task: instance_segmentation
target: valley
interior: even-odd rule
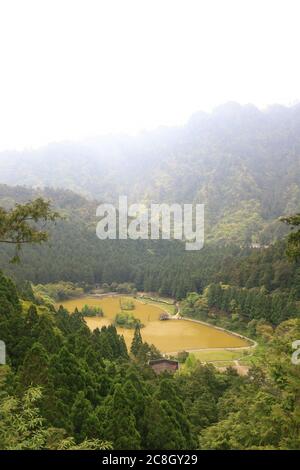
[[[6,363],[0,365],[0,449],[145,449],[177,450],[194,449],[300,449],[299,397],[300,369],[291,362],[293,342],[300,338],[300,189],[300,107],[274,107],[267,111],[231,103],[208,115],[194,116],[185,126],[114,141],[114,147],[103,145],[103,138],[93,145],[59,143],[42,149],[0,154],[0,339],[6,345]],[[179,240],[141,239],[100,240],[96,235],[98,201],[113,202],[121,194],[127,194],[130,202],[157,203],[205,203],[205,241],[203,249],[190,253]],[[157,374],[149,361],[177,361],[180,367]]]
[[[14,463],[14,451],[29,451],[29,460],[56,462],[75,460],[89,470],[111,464],[137,468],[146,464],[206,464],[237,464],[270,462],[270,450],[279,463],[277,451],[300,450],[300,66],[298,62],[300,2],[295,0],[241,0],[89,1],[1,1],[0,150],[0,459]],[[287,453],[279,452],[286,465]]]
[[[149,344],[153,344],[157,349],[163,353],[170,353],[175,354],[181,351],[195,351],[205,349],[218,348],[222,349],[227,348],[241,348],[249,346],[248,342],[237,336],[217,329],[211,326],[184,319],[176,320],[178,319],[161,321],[159,318],[164,311],[161,307],[148,303],[146,304],[132,297],[128,297],[135,304],[134,316],[141,320],[144,326],[141,330],[143,340]],[[77,307],[79,311],[85,305],[101,307],[104,313],[104,317],[100,318],[96,317],[86,317],[85,320],[91,330],[112,324],[117,313],[121,310],[120,305],[120,299],[125,297],[113,296],[108,296],[100,299],[91,296],[87,296],[76,299],[68,300],[62,303],[63,307],[72,313]],[[117,327],[117,332],[124,337],[126,344],[129,349],[133,338],[133,330]]]

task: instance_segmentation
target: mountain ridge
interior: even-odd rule
[[[116,202],[119,195],[126,194],[130,202],[204,203],[206,207],[206,226],[208,239],[246,243],[258,242],[269,243],[281,234],[280,224],[275,223],[279,216],[300,211],[300,104],[289,108],[277,105],[263,112],[251,105],[242,106],[235,103],[227,103],[210,114],[195,113],[185,126],[174,128],[163,128],[143,133],[135,137],[122,136],[93,138],[74,144],[70,142],[52,144],[37,150],[21,152],[0,152],[0,182],[12,185],[20,184],[35,188],[44,186],[69,189],[92,199],[105,202]]]

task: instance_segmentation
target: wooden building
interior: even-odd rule
[[[150,367],[153,369],[156,374],[159,374],[165,372],[171,372],[173,373],[177,371],[179,367],[179,365],[178,361],[174,360],[164,359],[166,358],[160,358],[162,359],[150,360],[149,363]]]
[[[159,319],[162,321],[171,319],[170,318],[170,317],[168,313],[166,312],[162,312],[164,313],[161,313]]]

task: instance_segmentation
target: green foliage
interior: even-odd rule
[[[108,291],[134,294],[138,291],[155,292],[178,299],[184,298],[190,291],[202,292],[208,284],[221,282],[247,288],[266,286],[268,291],[294,289],[300,300],[299,281],[299,263],[289,263],[285,255],[286,245],[284,241],[265,247],[251,248],[252,242],[233,244],[226,241],[226,245],[218,245],[211,241],[206,243],[203,249],[198,252],[187,252],[182,243],[177,241],[125,240],[99,240],[95,235],[95,215],[96,203],[88,201],[73,193],[60,190],[55,191],[47,189],[41,194],[46,198],[52,198],[53,206],[66,216],[54,228],[49,226],[51,241],[44,243],[42,247],[25,244],[22,253],[23,264],[11,265],[9,261],[15,253],[11,247],[0,243],[0,262],[5,271],[16,279],[20,288],[25,278],[38,286],[33,288],[36,301],[48,304],[79,295],[98,284]],[[28,199],[36,197],[40,193],[20,187],[13,190],[0,184],[0,202],[7,196],[14,197],[17,202],[22,203]]]
[[[115,318],[115,325],[124,328],[132,329],[137,327],[135,326],[139,326],[139,328],[142,328],[143,326],[140,320],[134,317],[132,313],[125,311],[117,314]]]
[[[76,444],[75,440],[71,437],[72,438],[67,438],[62,440],[57,447],[57,450],[111,450],[112,446],[110,442],[97,439],[86,439],[82,442],[80,444]]]
[[[203,318],[212,309],[220,308],[232,316],[252,324],[255,333],[265,337],[273,351],[271,361],[264,361],[264,369],[255,371],[249,380],[233,374],[219,374],[211,366],[200,366],[191,354],[186,361],[184,372],[166,380],[162,377],[153,378],[152,372],[147,370],[147,363],[150,357],[159,357],[159,352],[142,341],[140,330],[136,328],[131,350],[135,363],[134,373],[130,372],[132,363],[128,356],[123,338],[118,336],[113,326],[90,332],[84,322],[82,313],[76,311],[71,315],[62,308],[55,312],[51,311],[38,312],[33,305],[23,315],[15,286],[2,275],[0,285],[2,313],[1,331],[7,344],[8,358],[13,367],[12,377],[4,387],[9,391],[10,383],[16,383],[20,394],[25,393],[31,385],[43,387],[43,394],[39,398],[39,409],[23,414],[21,405],[9,410],[9,415],[17,415],[17,420],[12,420],[6,436],[1,438],[2,448],[109,448],[110,444],[116,449],[137,448],[183,449],[196,447],[199,435],[201,448],[298,448],[296,392],[299,379],[296,371],[286,364],[282,369],[280,350],[289,358],[291,341],[298,336],[298,330],[290,323],[280,325],[276,331],[260,318],[262,310],[278,323],[286,308],[278,292],[271,295],[264,290],[242,289],[232,286],[217,284],[210,285],[202,295],[195,293],[189,294],[182,308]],[[25,423],[26,441],[18,432],[18,423],[21,418]],[[286,396],[291,409],[285,409]],[[32,416],[40,418],[31,422]],[[270,392],[270,379],[273,387]]]
[[[100,307],[94,306],[84,305],[81,310],[81,314],[85,317],[103,317],[103,315],[104,315],[102,310]]]
[[[23,300],[28,301],[34,302],[36,300],[35,297],[32,284],[28,281],[23,281],[17,286],[20,296]]]
[[[49,299],[56,302],[78,297],[84,294],[84,289],[78,286],[71,282],[64,282],[62,281],[58,283],[40,284],[33,286],[33,292],[36,299],[42,303],[49,301]]]
[[[109,442],[98,440],[85,440],[77,445],[72,437],[65,437],[65,430],[52,428],[46,425],[46,420],[41,416],[38,404],[42,397],[41,388],[35,387],[27,388],[22,398],[6,395],[0,399],[0,450],[39,450],[46,449],[69,450],[101,450],[112,448]]]
[[[300,230],[297,231],[289,234],[288,239],[287,253],[291,260],[296,260],[300,258]],[[288,217],[282,217],[281,220],[292,227],[292,229],[300,225],[300,214],[298,214]]]
[[[291,363],[291,342],[300,336],[300,324],[299,319],[292,319],[279,325],[272,340],[261,361],[261,365],[252,370],[249,380],[241,381],[236,388],[229,388],[217,404],[219,416],[219,421],[201,432],[200,437],[200,449],[299,449],[300,444],[299,435],[299,404],[297,396],[300,381],[299,368]]]
[[[17,204],[13,209],[7,210],[0,206],[0,243],[11,244],[15,245],[16,251],[13,261],[19,261],[19,253],[23,244],[30,243],[40,243],[45,242],[48,238],[48,232],[44,230],[45,224],[48,222],[54,222],[59,216],[58,212],[52,211],[50,202],[46,201],[41,198],[38,198],[33,201],[22,204]]]
[[[50,436],[51,431],[44,427],[44,420],[40,415],[36,403],[41,397],[41,390],[38,388],[31,388],[26,391],[22,399],[18,399],[11,396],[5,396],[0,403],[0,448],[10,450],[24,450],[41,449],[46,447],[47,440]]]
[[[226,285],[220,283],[209,285],[205,290],[203,295],[193,293],[188,295],[186,300],[182,303],[182,311],[184,315],[206,320],[211,317],[218,318],[218,311],[223,312],[230,316],[233,323],[240,323],[242,325],[249,322],[254,319],[263,319],[272,324],[276,325],[289,318],[300,316],[300,312],[296,302],[294,296],[288,293],[275,292],[270,295],[264,288],[257,288],[249,289]]]
[[[141,347],[143,343],[141,334],[140,330],[140,326],[137,324],[135,327],[134,337],[133,338],[131,346],[131,353],[135,356],[137,356]]]
[[[134,283],[130,282],[117,283],[113,282],[111,285],[111,290],[116,292],[120,294],[133,294],[133,296],[136,292],[136,289]]]
[[[269,241],[274,236],[273,218],[284,212],[291,201],[296,201],[298,193],[294,186],[285,187],[286,181],[278,182],[278,200],[274,200],[269,190],[274,181],[264,181],[260,174],[262,164],[268,169],[267,160],[261,154],[258,167],[252,158],[246,159],[247,169],[222,154],[217,171],[203,174],[204,184],[192,179],[202,158],[188,156],[178,163],[182,169],[189,169],[188,187],[194,188],[197,198],[207,195],[210,212],[208,219],[208,234],[211,239],[235,240],[240,246],[207,246],[198,253],[186,253],[180,243],[174,242],[120,241],[117,246],[110,240],[99,243],[94,234],[94,204],[70,192],[49,190],[55,201],[55,206],[67,216],[52,234],[53,246],[46,243],[42,252],[39,246],[24,248],[25,265],[7,268],[20,280],[27,278],[36,284],[40,282],[55,283],[45,287],[19,283],[17,290],[13,282],[0,273],[0,333],[7,346],[8,366],[0,366],[0,449],[13,449],[192,449],[199,447],[205,449],[300,449],[299,388],[300,381],[299,368],[291,363],[292,342],[300,337],[298,311],[300,269],[298,262],[290,263],[284,258],[285,242],[280,242],[266,248],[251,248],[251,243]],[[125,293],[136,289],[158,292],[181,300],[188,294],[181,307],[182,314],[217,322],[226,321],[234,330],[245,329],[262,340],[262,351],[247,377],[241,377],[232,369],[222,374],[212,366],[199,364],[195,356],[190,354],[182,370],[171,376],[167,374],[156,376],[147,364],[149,359],[161,357],[159,351],[142,340],[140,325],[136,325],[129,358],[123,336],[118,335],[114,325],[90,332],[84,320],[84,312],[69,313],[63,308],[55,309],[53,301],[80,294],[89,286],[96,283],[106,285],[105,289]],[[164,198],[175,195],[182,197],[183,181],[167,187],[163,171],[156,188],[165,188]],[[2,265],[7,267],[13,252],[1,248]],[[237,146],[247,150],[243,129],[239,129]],[[20,200],[27,199],[30,191],[20,187],[14,191]],[[275,165],[280,175],[281,158],[275,153]],[[292,193],[294,197],[282,203],[281,196]],[[23,310],[18,293],[28,302]],[[10,188],[4,188],[4,194],[10,194]],[[10,212],[5,208],[5,221]]]
[[[284,232],[284,226],[277,221],[279,216],[299,212],[300,193],[299,189],[300,165],[299,155],[300,113],[299,106],[285,107],[274,106],[263,112],[252,106],[241,106],[235,103],[228,103],[209,114],[197,113],[182,127],[160,129],[141,134],[135,137],[119,136],[114,138],[102,137],[93,142],[61,143],[36,150],[21,152],[3,152],[0,156],[0,171],[2,182],[13,185],[18,185],[69,188],[98,201],[115,201],[119,194],[127,194],[129,200],[163,202],[167,203],[200,202],[205,204],[207,237],[216,241],[235,242],[248,245],[252,243],[268,244]],[[81,198],[65,191],[68,208]],[[7,189],[4,198],[14,198],[16,193]],[[107,283],[131,281],[112,279]],[[19,189],[17,193],[26,197],[26,192]]]
[[[121,310],[133,310],[135,309],[135,305],[134,302],[129,299],[124,299],[120,298],[120,306]]]
[[[290,319],[273,328],[261,320],[253,319],[253,327],[268,337],[267,345],[249,376],[241,377],[232,369],[223,374],[210,365],[201,365],[191,353],[187,359],[183,369],[174,375],[164,374],[156,376],[147,365],[149,358],[159,357],[159,352],[142,341],[140,329],[136,327],[131,350],[133,356],[128,355],[123,337],[118,335],[114,325],[90,332],[81,313],[77,311],[71,314],[61,307],[56,311],[46,309],[39,313],[34,305],[22,312],[14,284],[1,274],[0,281],[1,304],[6,306],[1,315],[1,334],[5,336],[10,366],[0,366],[0,449],[146,449],[194,449],[199,446],[204,449],[251,449],[256,448],[299,449],[299,368],[291,363],[292,342],[300,336],[300,319]],[[218,300],[225,302],[236,312],[238,304],[229,294],[229,287],[218,286],[206,289],[207,305]],[[190,310],[198,304],[199,294],[189,294],[186,304]]]
[[[116,384],[113,395],[108,406],[106,412],[109,417],[107,428],[107,434],[113,441],[113,448],[122,450],[139,449],[141,444],[141,437],[136,427],[136,420],[131,407],[127,400],[123,389],[120,384]]]

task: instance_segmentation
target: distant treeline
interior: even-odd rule
[[[227,244],[206,243],[203,249],[197,252],[187,252],[184,248],[184,244],[178,241],[158,240],[99,240],[96,236],[95,204],[69,191],[45,189],[41,192],[44,197],[52,199],[54,206],[66,217],[50,228],[50,240],[42,246],[24,246],[21,264],[14,265],[9,262],[13,254],[13,248],[2,245],[0,249],[0,266],[18,282],[28,280],[35,284],[42,284],[66,282],[72,282],[83,288],[98,285],[117,286],[116,290],[123,294],[121,286],[128,284],[140,291],[153,292],[178,299],[184,298],[188,292],[195,291],[201,293],[208,284],[221,282],[241,287],[251,288],[264,286],[269,292],[277,290],[286,291],[293,290],[296,298],[300,298],[300,264],[289,262],[285,255],[286,246],[284,241],[280,241],[266,248],[252,248],[235,243]],[[37,195],[35,191],[20,187],[14,188],[0,186],[0,205],[11,205],[15,202],[21,202]]]
[[[279,291],[275,291],[269,294],[264,287],[248,289],[219,283],[209,285],[204,291],[203,295],[196,293],[190,293],[182,303],[182,314],[191,317],[202,320],[208,320],[213,323],[219,323],[223,321],[222,314],[225,314],[225,322],[227,319],[231,329],[238,329],[248,326],[253,333],[253,326],[257,320],[263,321],[271,325],[276,325],[290,318],[300,317],[300,309],[296,300],[292,292],[288,293]]]

